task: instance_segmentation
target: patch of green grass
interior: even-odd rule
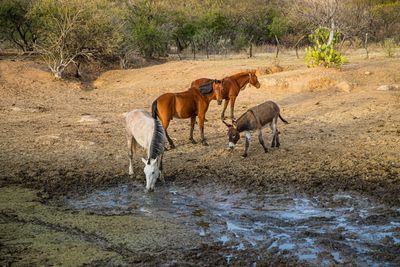
[[[0,211],[2,222],[0,226],[0,241],[4,246],[2,254],[6,254],[9,261],[24,265],[30,263],[37,265],[80,265],[94,261],[107,262],[114,262],[118,265],[123,264],[123,260],[134,261],[141,252],[149,253],[162,250],[190,246],[198,237],[181,226],[159,218],[129,215],[113,216],[105,216],[73,211],[40,203],[36,191],[17,187],[0,188]],[[13,247],[18,249],[13,252]]]
[[[1,241],[4,245],[0,250],[2,256],[1,265],[4,266],[10,263],[15,263],[20,266],[42,266],[46,265],[67,266],[79,266],[96,261],[106,262],[112,265],[124,265],[121,256],[114,252],[103,250],[89,243],[79,239],[78,237],[70,236],[65,233],[56,231],[52,231],[45,227],[28,223],[0,223],[0,231]]]

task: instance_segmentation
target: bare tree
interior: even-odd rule
[[[71,13],[67,8],[58,14],[56,13],[49,13],[48,16],[50,21],[54,21],[57,26],[54,32],[49,33],[46,40],[39,44],[36,44],[36,49],[41,55],[56,78],[61,78],[63,72],[68,65],[74,62],[75,59],[79,56],[84,56],[89,57],[88,51],[84,51],[80,45],[71,45],[70,43],[71,35],[79,26],[82,22],[82,17],[80,16],[83,12],[83,9],[78,9]]]
[[[333,34],[334,34],[338,16],[338,11],[340,3],[338,0],[326,0],[322,1],[318,0],[311,0],[293,1],[291,0],[286,2],[286,9],[288,13],[290,19],[294,20],[292,24],[297,25],[293,23],[295,22],[303,27],[306,26],[305,28],[308,33],[319,27],[326,27],[330,29],[332,36],[329,40],[332,42]]]
[[[38,0],[29,14],[38,22],[38,29],[40,38],[35,46],[37,50],[41,55],[56,78],[61,78],[66,67],[72,63],[79,68],[79,61],[90,59],[94,54],[111,53],[116,49],[122,40],[121,25],[119,16],[121,16],[119,7],[106,0],[95,0],[84,2],[76,0]],[[77,75],[80,75],[79,69]]]

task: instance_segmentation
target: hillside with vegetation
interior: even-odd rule
[[[225,55],[244,51],[252,58],[254,46],[269,45],[276,46],[276,57],[281,47],[297,48],[313,45],[313,38],[308,36],[320,28],[327,30],[329,36],[325,43],[326,47],[338,49],[345,45],[355,48],[364,48],[368,54],[368,43],[380,43],[390,50],[398,44],[400,36],[400,0],[353,0],[345,1],[331,0],[327,1],[311,0],[296,1],[258,0],[241,1],[227,0],[212,1],[188,0],[181,1],[163,0],[138,0],[134,1],[118,0],[97,0],[89,1],[67,0],[2,0],[0,6],[0,36],[3,50],[13,47],[26,52],[33,51],[41,57],[55,76],[60,78],[68,66],[74,65],[77,69],[76,76],[80,75],[79,68],[82,62],[90,62],[118,61],[121,68],[128,68],[134,65],[134,55],[146,58],[164,58],[169,55],[180,59],[190,57],[195,59],[200,53],[208,58],[210,54]],[[334,34],[336,42],[332,44]]]

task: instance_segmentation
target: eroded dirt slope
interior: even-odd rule
[[[282,59],[283,72],[258,76],[262,85],[260,89],[249,87],[240,93],[236,107],[236,117],[251,106],[267,100],[274,100],[281,106],[282,114],[291,124],[279,124],[282,147],[264,154],[254,135],[248,158],[241,159],[242,141],[233,153],[227,151],[226,128],[219,119],[221,108],[214,101],[210,106],[205,130],[210,146],[194,145],[188,142],[189,120],[174,120],[170,126],[170,134],[178,146],[176,150],[168,151],[165,156],[166,179],[180,183],[227,183],[263,192],[289,190],[304,191],[310,193],[324,191],[355,190],[393,204],[399,204],[400,177],[400,144],[400,90],[376,91],[380,84],[400,84],[398,60],[377,58],[368,61],[355,59],[341,70],[308,69],[298,60]],[[83,189],[131,180],[127,175],[127,155],[122,114],[134,108],[149,108],[153,100],[161,93],[170,91],[177,92],[186,89],[192,80],[202,77],[220,78],[246,69],[271,66],[272,60],[264,58],[212,61],[189,61],[171,62],[141,69],[110,71],[103,74],[93,84],[94,90],[83,90],[78,82],[55,81],[41,64],[31,61],[0,61],[0,147],[1,184],[19,183],[47,189],[50,193],[63,193],[71,189]],[[133,179],[143,180],[142,165],[139,157],[134,166],[136,175]],[[269,130],[265,130],[265,138],[270,142]],[[200,137],[196,128],[195,139]]]

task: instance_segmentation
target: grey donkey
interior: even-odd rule
[[[256,131],[258,132],[258,138],[260,143],[263,147],[265,152],[268,152],[267,146],[265,145],[262,133],[262,129],[267,126],[271,128],[273,137],[271,147],[280,147],[279,136],[279,132],[277,128],[278,116],[285,124],[289,124],[280,114],[280,110],[279,106],[275,103],[271,101],[267,101],[249,109],[236,120],[232,125],[227,123],[224,120],[223,123],[228,127],[229,147],[231,149],[233,149],[240,138],[240,133],[244,131],[245,139],[245,146],[244,153],[241,157],[247,157],[251,138],[251,132]]]

